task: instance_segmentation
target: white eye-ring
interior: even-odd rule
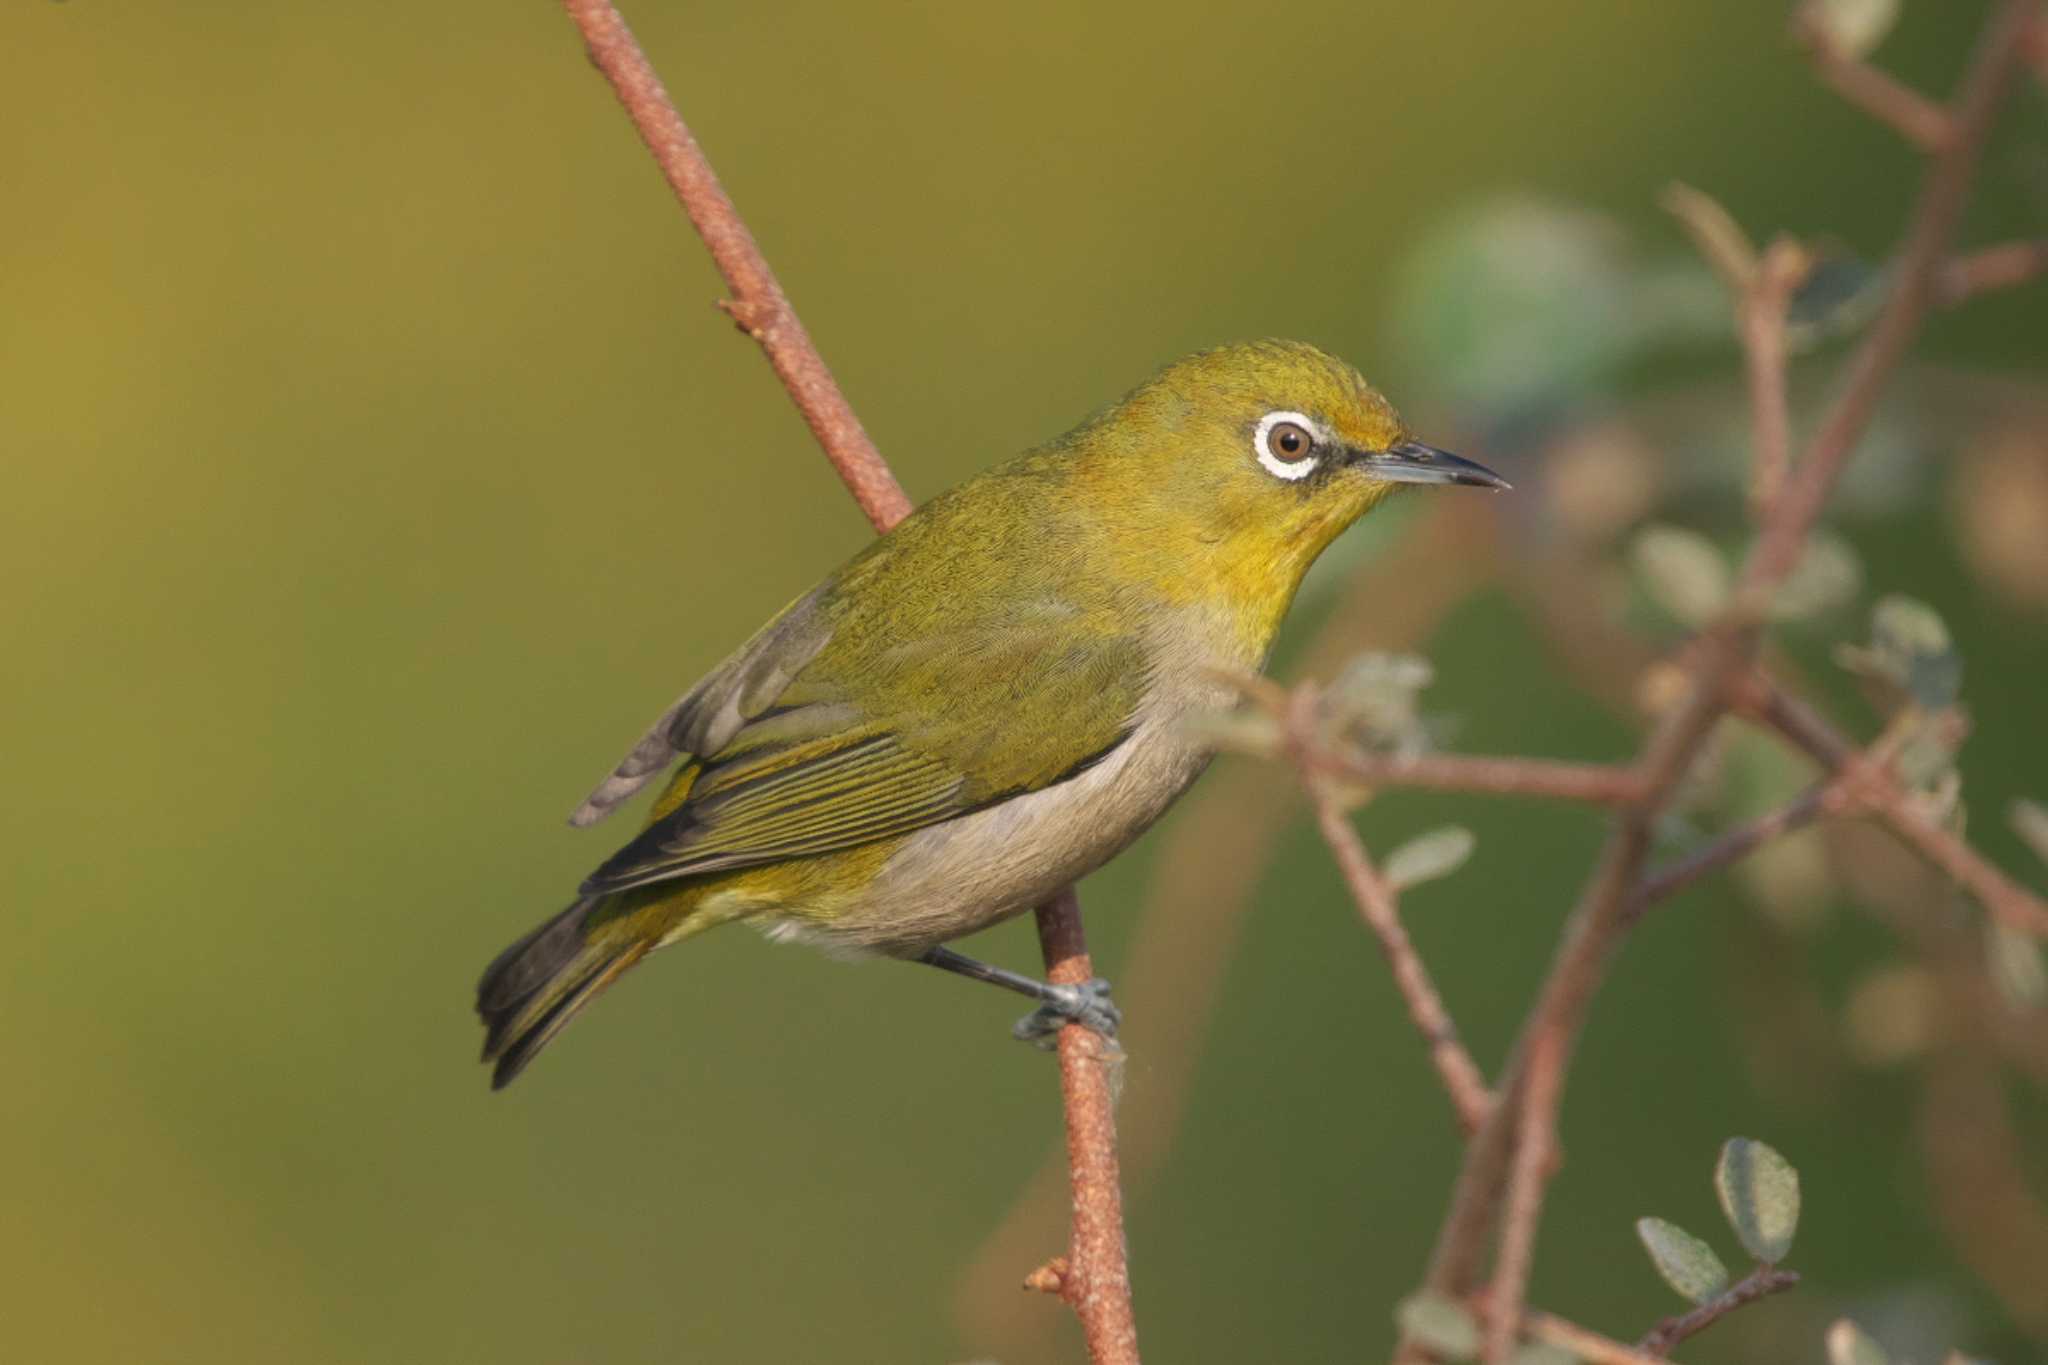
[[[1254,449],[1260,464],[1273,475],[1288,481],[1300,480],[1310,474],[1320,462],[1314,451],[1323,443],[1318,427],[1308,416],[1297,412],[1282,410],[1268,413],[1259,420],[1254,435]]]

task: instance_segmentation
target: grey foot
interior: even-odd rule
[[[1056,994],[1013,1026],[1013,1036],[1045,1050],[1054,1048],[1059,1030],[1069,1023],[1077,1023],[1114,1042],[1121,1023],[1121,1012],[1112,999],[1110,982],[1101,978],[1095,978],[1079,985],[1048,985],[1044,989]]]

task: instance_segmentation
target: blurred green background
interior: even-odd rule
[[[753,350],[712,307],[719,283],[566,21],[553,5],[15,3],[0,14],[0,559],[5,735],[0,1163],[0,1357],[22,1361],[1021,1361],[1080,1357],[1062,1310],[1010,1286],[1059,1242],[1054,1067],[1006,1038],[1012,1002],[907,966],[845,965],[726,932],[635,974],[512,1091],[489,1094],[468,999],[483,962],[556,905],[621,831],[571,832],[562,817],[671,697],[868,534]],[[627,12],[875,437],[919,498],[1066,426],[1183,350],[1254,335],[1299,335],[1342,353],[1534,492],[1426,558],[1475,581],[1416,627],[1460,748],[1617,758],[1632,744],[1627,705],[1582,684],[1519,589],[1558,538],[1539,465],[1576,425],[1679,391],[1736,434],[1742,414],[1723,314],[1653,199],[1673,176],[1708,187],[1755,229],[1834,234],[1879,255],[1911,199],[1916,158],[1812,82],[1773,4],[845,4],[631,4]],[[1654,1211],[1719,1238],[1706,1172],[1731,1132],[1773,1141],[1805,1172],[1804,1289],[1692,1346],[1693,1361],[1818,1359],[1818,1325],[1845,1308],[1902,1340],[2038,1359],[2048,1307],[1988,1284],[1926,1175],[1923,1070],[1844,1064],[1835,1015],[1893,940],[1850,907],[1789,937],[1740,880],[1718,880],[1644,927],[1597,1007],[1573,1081],[1534,1300],[1626,1338],[1679,1307],[1635,1247],[1632,1219]],[[1457,1156],[1445,1108],[1376,953],[1297,818],[1263,860],[1212,1019],[1179,1018],[1170,988],[1132,1015],[1125,1124],[1171,1136],[1130,1194],[1143,1339],[1158,1361],[1374,1359],[1420,1269]],[[1972,830],[2008,869],[2042,883],[1998,813],[2048,780],[2040,701],[2048,606],[2027,591],[2027,525],[1987,562],[1947,470],[1979,404],[1950,387],[1892,429],[1911,473],[1845,523],[1874,590],[1910,589],[1946,611],[1970,663]],[[1401,796],[1361,817],[1375,847],[1454,817],[1481,837],[1467,870],[1412,900],[1415,931],[1482,1062],[1497,1063],[1601,831],[1578,811]],[[1936,322],[1921,372],[1989,376],[2007,397],[2044,377],[2039,286]],[[2018,100],[1989,162],[1972,238],[2042,231],[2040,90]],[[1182,813],[1084,888],[1099,964],[1120,981]],[[1882,58],[1931,90],[1948,88],[1982,6],[1915,3]],[[1278,665],[1284,675],[1334,613],[1401,615],[1412,579],[1344,587],[1372,558],[1350,554],[1302,604]],[[1645,283],[1608,271],[1609,247],[1665,283],[1677,343],[1640,346]],[[2041,1189],[2041,1088],[1997,1080]],[[2021,489],[2045,461],[2038,408],[2003,427]],[[977,1250],[1029,1189],[1015,1261],[978,1268]],[[1036,961],[1028,923],[978,944],[1006,964]],[[1870,728],[1817,642],[1809,662],[1854,725]],[[1785,960],[1812,964],[1759,1005],[1760,964]],[[1185,1096],[1159,1060],[1170,1039],[1196,1060]]]

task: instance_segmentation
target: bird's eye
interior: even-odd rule
[[[1283,411],[1268,413],[1260,420],[1254,436],[1255,452],[1260,463],[1268,472],[1288,481],[1300,479],[1311,473],[1319,462],[1315,457],[1317,442],[1313,423],[1303,414]]]

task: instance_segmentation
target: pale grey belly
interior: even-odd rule
[[[1138,837],[1203,769],[1210,753],[1187,739],[1174,721],[1155,715],[1101,763],[1064,782],[921,831],[910,837],[856,902],[825,921],[789,917],[770,927],[771,937],[805,940],[829,949],[911,956],[934,944],[969,934],[1030,908],[1102,864]]]

